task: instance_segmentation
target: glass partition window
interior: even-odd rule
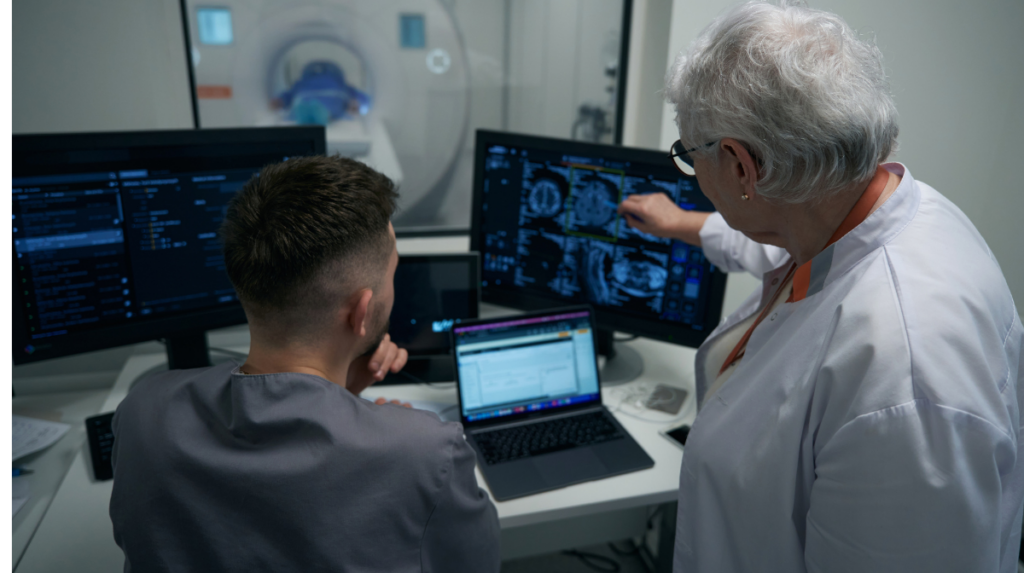
[[[619,106],[621,39],[627,0],[332,0],[226,0],[212,5],[186,0],[198,120],[202,128],[310,124],[326,125],[328,152],[360,159],[398,182],[402,199],[394,221],[399,231],[468,230],[472,181],[473,135],[479,127],[605,143],[617,142],[616,115]]]

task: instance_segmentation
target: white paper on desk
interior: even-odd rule
[[[443,421],[459,421],[457,404],[447,404],[438,402],[419,400],[399,400],[404,403],[409,403],[415,409],[433,412]],[[375,399],[363,398],[371,402]]]
[[[71,427],[67,424],[14,415],[12,419],[12,436],[13,440],[12,453],[12,459],[16,460],[27,455],[37,452],[57,442]]]
[[[423,410],[433,412],[444,421],[458,421],[458,408],[457,404],[448,404],[430,401],[409,400],[410,405],[415,409]]]
[[[29,499],[28,497],[12,497],[12,517],[17,514],[20,509],[26,504]]]
[[[12,485],[12,517],[17,514],[20,509],[28,502],[30,493],[29,483],[22,479],[14,478]]]

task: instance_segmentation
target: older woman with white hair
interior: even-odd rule
[[[675,564],[677,572],[802,571],[1017,571],[1024,487],[1020,412],[1024,395],[1024,331],[999,266],[977,230],[957,207],[899,163],[884,163],[896,147],[897,115],[876,46],[862,40],[839,16],[798,6],[749,3],[722,14],[677,60],[668,78],[667,95],[676,110],[680,139],[670,152],[680,170],[694,175],[718,213],[684,212],[662,194],[631,197],[618,208],[637,229],[701,246],[711,262],[728,271],[747,271],[763,279],[763,286],[713,332],[696,354],[696,376],[700,410],[688,438],[680,479]]]

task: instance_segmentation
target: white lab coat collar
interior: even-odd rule
[[[921,192],[909,171],[900,163],[888,163],[881,166],[898,176],[902,176],[902,180],[891,197],[866,219],[833,245],[812,259],[812,264],[820,261],[824,267],[824,260],[831,256],[831,261],[821,289],[816,292],[827,288],[866,256],[885,245],[895,237],[914,219],[921,201]],[[808,292],[808,298],[814,294],[813,287]]]
[[[882,247],[899,234],[916,215],[921,199],[921,191],[907,168],[902,163],[886,163],[881,167],[903,178],[886,202],[842,238],[809,261],[812,266],[812,287],[808,290],[807,299],[827,288],[869,254]],[[698,404],[703,404],[705,392],[715,380],[709,380],[706,371],[708,349],[723,334],[761,309],[768,301],[777,283],[783,279],[792,263],[788,256],[781,265],[763,275],[760,299],[751,296],[716,328],[698,350],[695,360],[696,388]],[[802,304],[801,300],[783,305],[787,313]]]

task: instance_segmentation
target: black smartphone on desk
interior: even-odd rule
[[[111,424],[114,413],[112,412],[87,418],[85,422],[94,475],[97,481],[109,480],[113,478],[111,458],[114,437]]]
[[[684,449],[691,426],[687,424],[683,424],[678,426],[658,431],[660,433],[672,442],[681,448]]]

